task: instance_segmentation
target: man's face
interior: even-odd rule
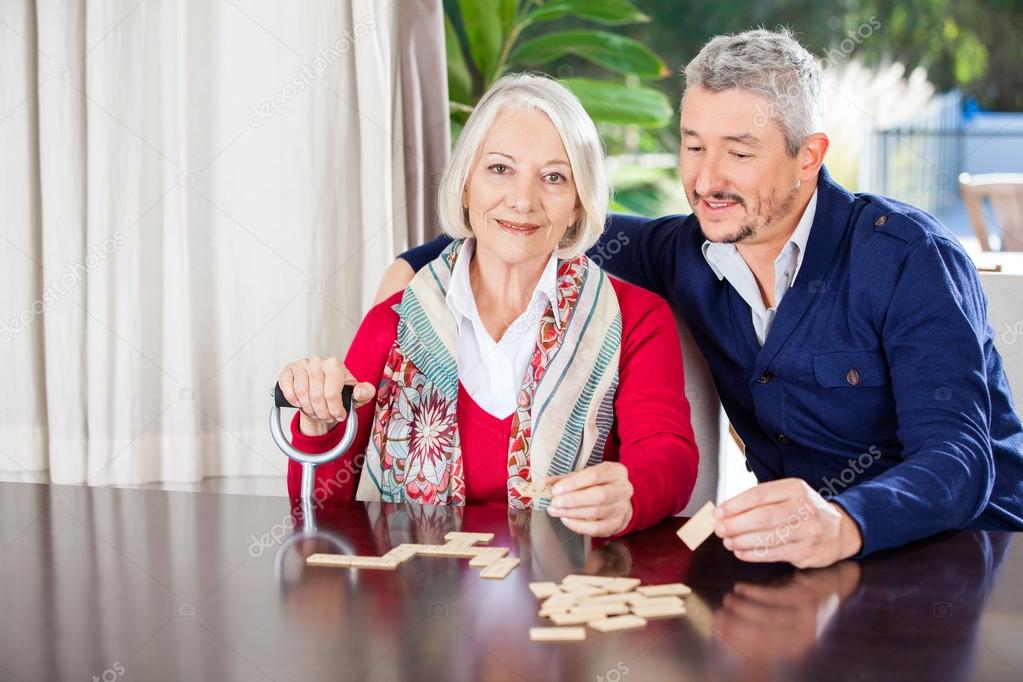
[[[682,143],[680,153],[682,183],[705,237],[714,242],[749,244],[761,243],[794,229],[797,218],[795,213],[799,184],[800,160],[787,155],[784,136],[774,121],[774,113],[768,99],[738,88],[716,92],[694,85],[685,95],[681,112]]]

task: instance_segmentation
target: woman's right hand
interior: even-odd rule
[[[376,393],[373,385],[367,382],[358,382],[337,357],[322,358],[317,356],[294,361],[285,366],[278,377],[278,382],[284,395],[291,404],[297,406],[301,412],[300,429],[305,435],[322,435],[348,416],[342,404],[341,393],[344,385],[353,385],[353,407],[358,408],[370,401]]]

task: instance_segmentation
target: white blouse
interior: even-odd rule
[[[446,301],[458,325],[458,376],[466,391],[483,410],[500,419],[504,419],[515,411],[520,385],[535,348],[541,318],[549,302],[553,307],[556,323],[561,327],[556,303],[557,261],[556,254],[552,254],[537,284],[527,309],[509,326],[500,340],[495,342],[483,325],[470,284],[469,267],[475,248],[475,239],[466,239],[461,247],[450,281]]]

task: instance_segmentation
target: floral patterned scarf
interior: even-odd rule
[[[457,370],[458,326],[446,302],[447,289],[462,240],[456,240],[413,278],[395,309],[399,316],[397,337],[388,356],[377,394],[371,436],[357,494],[357,500],[462,505],[467,501],[457,416],[458,375]],[[557,302],[561,326],[557,326],[550,303],[541,320],[535,349],[522,381],[516,410],[513,414],[507,459],[509,507],[528,508],[535,502],[517,491],[538,472],[545,477],[561,475],[600,462],[613,419],[613,401],[617,386],[621,336],[621,316],[616,295],[607,276],[585,255],[557,263]]]

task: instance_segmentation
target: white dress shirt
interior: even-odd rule
[[[753,325],[759,344],[763,345],[773,323],[777,309],[785,293],[792,285],[800,268],[816,209],[817,194],[815,190],[795,230],[775,260],[774,308],[765,307],[756,278],[734,244],[718,243],[705,241],[702,248],[703,255],[719,280],[726,279],[751,308]]]
[[[450,280],[446,301],[458,325],[458,376],[466,391],[483,410],[500,419],[504,419],[515,411],[521,383],[534,350],[542,316],[548,304],[553,306],[556,324],[561,328],[558,316],[556,286],[557,278],[557,257],[552,255],[540,277],[526,310],[509,326],[500,340],[495,342],[483,325],[470,284],[469,266],[474,254],[475,239],[466,239],[460,249]]]

